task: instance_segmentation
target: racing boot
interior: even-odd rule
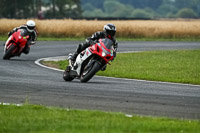
[[[76,59],[78,55],[78,53],[76,52],[72,54],[70,58],[71,60],[71,61],[75,62]]]
[[[30,48],[28,44],[27,43],[22,52],[25,54],[28,54],[30,50]]]
[[[81,53],[81,51],[82,51],[88,46],[82,43],[80,43],[77,48],[76,50],[70,58],[74,63],[79,53]]]
[[[108,65],[106,65],[102,67],[101,70],[101,71],[105,71],[107,66]]]
[[[75,62],[76,59],[79,53],[82,53],[80,52],[86,49],[86,48],[90,46],[90,44],[85,42],[86,43],[80,43],[77,48],[76,50],[70,58],[71,60]]]

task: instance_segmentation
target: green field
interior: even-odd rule
[[[200,84],[200,50],[178,50],[174,51],[150,51],[146,52],[130,53],[121,53],[117,54],[117,58],[113,61],[111,65],[107,67],[106,71],[101,71],[97,73],[97,75],[122,78],[139,79],[157,81],[173,82],[182,83],[196,84]],[[65,69],[68,62],[66,61],[61,61],[57,62],[42,62],[47,65],[53,64],[58,66],[61,69]]]
[[[200,122],[197,120],[185,120],[165,118],[161,118],[140,116],[135,116],[135,115],[127,117],[125,114],[120,113],[116,113],[95,111],[77,110],[51,107],[47,107],[36,105],[31,105],[25,104],[24,106],[6,105],[0,105],[0,133],[153,133],[157,132],[162,133],[200,133]]]

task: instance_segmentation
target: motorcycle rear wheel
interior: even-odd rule
[[[92,67],[88,69],[90,70],[85,70],[87,71],[86,74],[85,73],[84,75],[85,71],[81,74],[80,81],[82,82],[86,82],[90,80],[96,73],[97,72],[100,70],[100,64],[96,62],[91,66]]]
[[[11,58],[13,50],[15,50],[16,46],[12,44],[11,45],[9,49],[5,51],[3,58],[5,60],[9,60]]]

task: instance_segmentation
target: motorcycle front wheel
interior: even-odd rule
[[[90,80],[96,73],[97,72],[100,70],[100,64],[98,62],[94,62],[93,66],[92,64],[90,68],[87,68],[86,71],[85,69],[81,75],[80,80],[82,82],[86,82]]]
[[[5,51],[3,58],[5,60],[9,60],[11,58],[13,50],[14,51],[16,47],[16,46],[12,44],[11,44],[10,48],[6,50]]]

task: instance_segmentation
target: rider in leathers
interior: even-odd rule
[[[26,29],[28,32],[30,37],[28,38],[28,42],[27,42],[25,47],[22,52],[26,54],[28,54],[30,50],[30,45],[34,45],[36,42],[38,33],[36,27],[35,27],[36,25],[34,21],[32,20],[28,20],[26,24],[24,25],[22,25],[19,27],[14,28],[13,30],[8,33],[8,36],[11,36],[15,31],[16,33],[18,29]]]
[[[95,43],[93,42],[102,38],[108,38],[112,40],[113,42],[114,51],[113,53],[115,58],[116,56],[116,52],[118,47],[118,43],[116,39],[115,38],[116,28],[114,24],[106,24],[108,25],[104,25],[103,31],[95,32],[91,37],[87,38],[85,43],[82,43],[78,45],[78,47],[75,52],[71,57],[70,59],[73,61],[75,61],[77,56],[78,56],[78,54],[82,52],[84,50],[91,45],[92,45]],[[106,68],[106,65],[103,69],[102,67],[103,72]]]

